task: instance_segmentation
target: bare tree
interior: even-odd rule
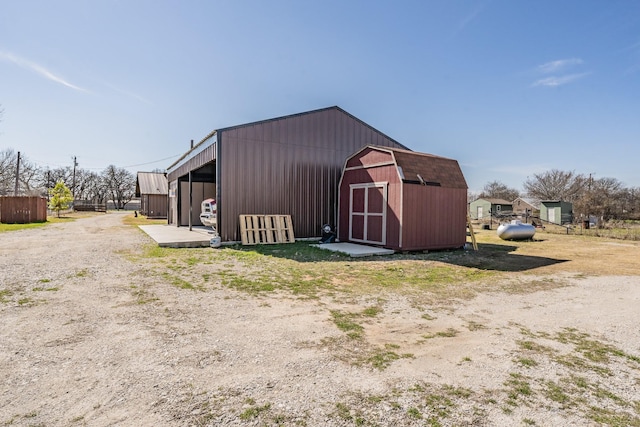
[[[584,191],[588,180],[586,179],[584,175],[573,172],[567,172],[554,169],[540,174],[535,174],[532,178],[528,178],[523,185],[528,196],[537,200],[560,200],[572,202],[580,198]]]
[[[18,153],[11,148],[0,151],[0,195],[9,195],[14,193],[15,189],[16,172],[18,171]],[[18,183],[19,193],[23,195],[36,195],[41,193],[40,184],[39,180],[40,170],[35,164],[31,163],[25,155],[21,153],[19,161],[20,163],[18,178]]]
[[[17,157],[16,152],[11,149],[7,149],[0,151],[0,195],[6,195],[10,194],[13,188],[13,184],[15,183],[15,176]]]
[[[109,165],[102,173],[103,178],[107,193],[116,206],[116,209],[124,209],[125,205],[134,197],[136,180],[132,173],[123,168],[118,168],[113,165]]]
[[[521,196],[520,195],[519,191],[513,188],[510,188],[506,185],[496,180],[488,183],[485,185],[479,197],[486,198],[490,198],[503,199],[507,201],[512,201]]]

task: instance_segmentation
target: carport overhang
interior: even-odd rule
[[[214,131],[192,148],[173,164],[167,168],[167,177],[169,184],[169,208],[168,223],[180,226],[188,226],[191,231],[193,225],[200,225],[197,219],[200,209],[200,204],[203,199],[219,194],[218,182],[217,151],[218,147],[216,130]],[[194,196],[194,187],[203,190]],[[209,195],[203,197],[205,192]]]

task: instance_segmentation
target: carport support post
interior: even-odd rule
[[[189,231],[192,231],[192,173],[193,172],[189,171],[189,222],[188,220],[189,227]]]

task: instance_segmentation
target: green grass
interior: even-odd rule
[[[253,406],[244,410],[239,416],[240,420],[247,421],[257,418],[262,413],[268,411],[271,407],[271,403],[267,403],[261,406]]]
[[[0,303],[5,303],[10,301],[7,298],[13,295],[13,292],[7,289],[1,289],[0,292]]]
[[[313,298],[338,293],[352,295],[361,295],[390,291],[408,293],[429,300],[433,299],[470,298],[478,293],[472,284],[493,278],[498,273],[466,266],[454,265],[447,261],[465,256],[463,251],[451,252],[445,255],[433,254],[401,254],[385,257],[357,259],[312,247],[308,242],[297,242],[292,244],[245,246],[227,246],[213,252],[210,248],[192,249],[168,249],[151,245],[145,248],[142,254],[124,254],[134,261],[149,261],[155,264],[154,269],[172,269],[179,272],[182,277],[193,276],[189,281],[208,281],[251,294],[260,294],[284,291],[303,298]]]
[[[437,337],[444,338],[450,338],[454,337],[458,335],[459,331],[453,328],[449,328],[444,331],[440,331],[432,334],[427,334],[422,337],[426,339],[439,338]]]
[[[10,224],[0,223],[0,233],[39,228],[49,225],[49,224],[62,223],[76,220],[77,218],[74,216],[66,216],[58,218],[59,217],[51,216],[47,218],[47,221],[30,223],[24,224]]]
[[[388,344],[383,348],[377,349],[373,351],[371,355],[367,358],[366,362],[371,366],[379,370],[383,370],[390,366],[393,362],[399,359],[404,358],[414,358],[413,354],[406,353],[404,354],[399,354],[391,350],[400,347],[392,344]]]

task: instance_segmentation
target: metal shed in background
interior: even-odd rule
[[[138,172],[137,175],[135,196],[140,198],[140,213],[150,218],[167,218],[168,206],[168,202],[167,198],[168,192],[168,188],[167,179],[164,173],[146,172]]]
[[[547,222],[559,225],[568,224],[573,222],[573,207],[572,203],[560,200],[547,200],[541,201],[540,212],[540,219]]]
[[[467,185],[457,161],[432,155],[388,147],[368,146],[355,153],[346,160],[339,188],[339,215],[338,236],[340,240],[377,245],[396,250],[416,250],[460,248],[466,243]]]
[[[296,237],[318,237],[323,224],[328,223],[334,226],[337,222],[337,198],[338,184],[345,159],[355,151],[369,144],[399,148],[404,146],[338,107],[327,108],[215,130],[194,146],[168,169],[169,193],[169,223],[180,226],[199,225],[200,202],[209,197],[217,200],[218,230],[223,241],[240,241],[239,214],[280,214],[291,215]]]

